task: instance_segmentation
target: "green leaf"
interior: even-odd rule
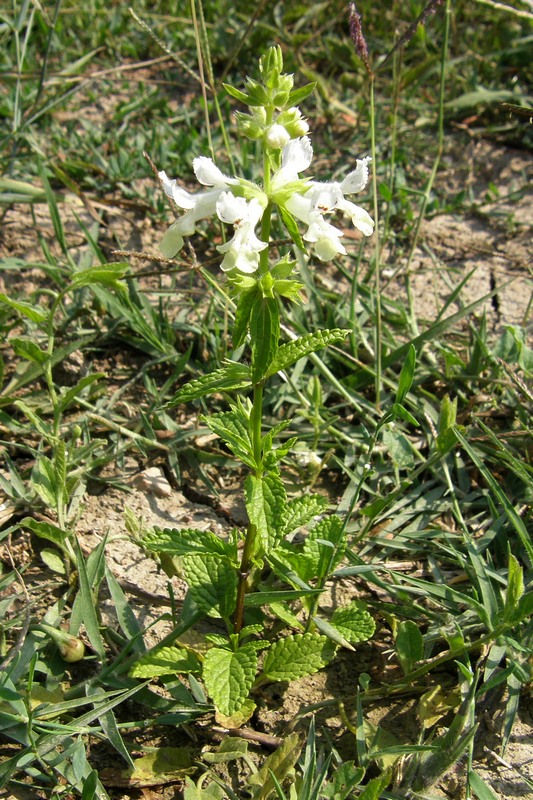
[[[45,456],[39,456],[36,461],[31,474],[31,480],[33,486],[45,504],[54,508],[56,507],[59,499],[61,488],[58,483],[55,466],[51,460]]]
[[[413,620],[405,620],[399,624],[395,642],[396,653],[401,666],[405,674],[409,673],[413,669],[417,662],[423,658],[424,648],[423,638],[418,626]]]
[[[256,526],[263,553],[267,555],[275,545],[281,536],[286,503],[286,493],[278,471],[273,470],[259,478],[254,475],[249,475],[245,482],[246,506],[250,522]]]
[[[328,329],[318,332],[307,334],[293,341],[284,344],[279,347],[276,356],[269,367],[265,377],[269,377],[274,374],[287,368],[300,359],[330,345],[344,340],[350,331],[342,329]]]
[[[288,107],[292,107],[297,106],[305,99],[315,90],[316,86],[316,82],[312,82],[292,91],[289,95],[286,105]]]
[[[293,216],[283,205],[278,205],[277,208],[283,222],[288,232],[290,237],[294,243],[303,253],[307,253],[307,248]]]
[[[250,316],[250,330],[252,349],[252,364],[251,377],[254,384],[258,383],[264,378],[277,353],[280,333],[280,324],[278,302],[275,298],[258,296],[254,299]],[[268,374],[273,374],[269,370]]]
[[[479,800],[498,800],[498,797],[490,787],[478,774],[473,771],[469,771],[468,776],[468,781],[470,788],[474,793],[475,797]]]
[[[34,533],[41,538],[45,539],[52,542],[63,550],[65,540],[69,537],[70,533],[51,523],[43,521],[38,521],[30,517],[27,517],[22,520],[20,524]]]
[[[182,556],[182,563],[190,593],[198,608],[212,616],[229,619],[235,608],[237,588],[237,577],[236,570],[227,559],[223,559],[220,555],[194,554],[190,554]]]
[[[236,406],[232,406],[232,410],[227,412],[222,412],[208,416],[202,416],[201,421],[205,423],[210,429],[214,433],[220,437],[228,446],[231,450],[241,461],[252,469],[257,467],[253,451],[253,447],[249,431],[249,421],[242,408]]]
[[[125,263],[111,263],[104,266],[97,266],[82,270],[74,274],[69,289],[76,289],[97,284],[111,286],[124,277],[129,268],[129,264]]]
[[[73,401],[84,389],[102,378],[106,377],[104,373],[96,373],[94,374],[84,376],[76,385],[65,392],[66,393],[59,398],[59,410],[62,412],[69,407]]]
[[[248,607],[254,607],[273,604],[281,604],[282,602],[293,601],[305,597],[311,597],[319,595],[321,593],[319,589],[298,589],[292,590],[288,590],[256,591],[248,593],[245,598],[245,605]]]
[[[283,531],[284,536],[296,530],[310,522],[316,516],[324,512],[328,506],[328,501],[325,496],[313,494],[315,495],[305,495],[301,497],[290,500],[287,504],[284,518]]]
[[[342,521],[337,515],[332,515],[320,521],[309,533],[301,549],[295,549],[294,545],[286,543],[280,549],[278,553],[294,570],[303,581],[307,582],[313,579],[320,581],[333,571],[342,558],[345,550],[345,541],[344,526]]]
[[[253,305],[257,295],[256,287],[253,290],[240,293],[237,303],[232,339],[234,349],[240,347],[245,341]]]
[[[395,401],[399,404],[402,404],[411,387],[413,381],[416,363],[416,351],[414,345],[411,344],[409,348],[403,365],[400,373]]]
[[[193,654],[183,648],[177,647],[162,647],[153,652],[144,655],[134,664],[129,673],[131,677],[143,679],[165,675],[179,673],[190,673],[199,672],[201,668],[199,661],[195,658]]]
[[[251,384],[250,369],[246,365],[230,362],[223,367],[209,374],[193,380],[181,387],[172,400],[166,404],[164,408],[171,408],[175,406],[216,392],[231,391],[244,388]]]
[[[504,609],[504,620],[511,622],[516,619],[516,614],[520,607],[520,601],[524,593],[524,582],[523,571],[518,561],[514,555],[509,553],[508,578]]]
[[[14,352],[17,356],[36,363],[42,364],[48,360],[48,354],[44,351],[32,340],[22,337],[13,337],[10,342]]]
[[[377,777],[370,780],[360,794],[358,794],[358,800],[379,800],[383,791],[391,781],[391,770],[387,770]]]
[[[418,428],[418,422],[414,416],[402,405],[396,402],[392,405],[391,412],[395,417],[402,419],[412,425]]]
[[[248,777],[247,786],[253,788],[252,800],[268,800],[272,797],[275,790],[275,779],[278,784],[282,783],[293,768],[300,754],[301,746],[298,736],[295,732],[285,737],[279,748],[265,759],[260,769]]]
[[[354,601],[347,606],[335,610],[331,618],[331,622],[349,642],[354,643],[368,640],[372,637],[375,631],[375,622],[371,615]]]
[[[227,716],[231,716],[240,709],[248,698],[252,686],[254,682],[257,669],[257,651],[249,645],[244,645],[235,652],[224,649],[213,648],[208,651],[204,659],[202,676],[208,692],[218,711]]]
[[[11,307],[23,316],[29,319],[39,325],[41,325],[47,321],[48,317],[48,313],[42,311],[41,309],[23,301],[16,301],[9,298],[4,293],[0,293],[0,303],[3,303]]]
[[[249,95],[237,89],[229,84],[223,83],[222,85],[227,93],[234,98],[246,105],[254,105],[253,100]]]
[[[274,643],[267,652],[263,667],[263,674],[265,678],[274,681],[290,681],[316,672],[325,666],[330,660],[334,651],[328,637],[309,633],[302,634],[292,634]]]
[[[224,557],[233,557],[235,548],[211,532],[194,528],[188,529],[172,529],[166,528],[162,530],[156,527],[142,536],[142,546],[151,552],[166,553],[175,556],[181,556],[189,554],[217,555]]]

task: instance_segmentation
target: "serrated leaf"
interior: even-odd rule
[[[257,655],[256,650],[248,645],[245,645],[234,652],[225,649],[213,648],[208,651],[204,659],[202,676],[209,694],[218,710],[226,716],[231,716],[240,710],[248,698],[252,686],[254,682],[257,669]]]
[[[417,662],[423,658],[424,650],[424,646],[423,637],[417,624],[411,620],[405,620],[399,624],[395,642],[396,653],[401,666],[405,674],[409,673],[413,668]]]
[[[286,495],[284,487],[278,472],[271,471],[260,478],[254,475],[249,475],[245,483],[246,507],[250,522],[257,527],[258,534],[262,547],[263,554],[268,554],[280,538],[286,504]]]
[[[232,557],[234,550],[233,546],[220,538],[210,531],[191,528],[181,529],[174,529],[166,528],[162,530],[155,528],[153,530],[145,533],[142,538],[142,546],[151,552],[166,553],[176,556],[182,556],[188,554],[206,554]]]
[[[327,498],[320,495],[306,495],[290,500],[287,504],[284,519],[283,530],[283,534],[286,535],[309,523],[314,517],[324,512],[328,506],[328,502]]]
[[[372,637],[375,631],[375,622],[371,615],[366,610],[359,607],[355,601],[347,606],[338,609],[332,614],[331,622],[349,642],[354,643],[368,640]]]
[[[216,710],[215,717],[217,724],[227,729],[233,729],[240,728],[250,720],[256,708],[256,704],[249,698],[243,704],[239,709],[239,710],[230,716],[225,715]]]
[[[234,349],[236,349],[244,343],[248,328],[252,307],[256,297],[256,289],[241,293],[238,299],[232,336]]]
[[[278,302],[275,298],[256,296],[252,305],[250,317],[250,332],[252,347],[252,362],[251,377],[254,384],[258,383],[265,377],[268,370],[277,353],[280,333],[280,324]]]
[[[310,633],[292,634],[274,643],[267,652],[263,666],[263,675],[270,680],[277,681],[290,681],[316,672],[325,666],[331,659],[333,652],[331,644],[327,637]]]
[[[199,609],[212,616],[229,619],[235,608],[237,588],[237,575],[235,569],[228,560],[223,558],[219,555],[195,554],[189,554],[182,557],[182,563],[191,596],[197,605]]]
[[[284,738],[283,742],[277,750],[266,758],[259,770],[248,777],[247,787],[255,787],[252,796],[254,800],[266,800],[272,796],[275,790],[274,775],[278,784],[282,783],[294,766],[299,756],[301,749],[301,745],[297,733],[292,733]]]
[[[320,581],[330,573],[338,564],[342,558],[345,548],[345,541],[344,526],[342,521],[337,515],[331,515],[322,520],[310,531],[301,548],[297,549],[292,545],[287,543],[282,548],[281,555],[303,581],[308,582],[313,579]]]
[[[193,380],[184,385],[164,407],[171,408],[181,403],[185,403],[216,392],[230,391],[245,388],[251,384],[250,369],[245,365],[232,362],[209,374]]]
[[[279,347],[276,356],[269,367],[265,377],[269,377],[274,374],[287,368],[300,359],[306,356],[330,345],[344,340],[350,331],[343,329],[330,329],[313,333],[307,334],[293,341],[284,344]]]
[[[201,668],[199,662],[192,653],[183,648],[177,647],[162,647],[154,652],[144,655],[134,664],[129,673],[131,677],[143,679],[156,677],[163,675],[181,673],[190,673],[199,672]]]
[[[276,601],[269,603],[270,611],[274,614],[288,626],[296,629],[297,630],[304,631],[304,627],[296,615],[291,612],[284,603]]]
[[[248,421],[243,415],[242,411],[236,407],[232,407],[231,411],[223,412],[209,416],[202,416],[201,419],[209,428],[214,433],[222,439],[236,456],[248,466],[252,469],[257,467],[253,453],[253,446],[250,438]]]

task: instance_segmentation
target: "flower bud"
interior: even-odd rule
[[[290,141],[291,137],[284,126],[279,124],[273,124],[268,131],[266,135],[266,142],[272,149],[282,149]]]

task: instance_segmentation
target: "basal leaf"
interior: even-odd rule
[[[283,530],[283,534],[286,535],[309,523],[315,516],[325,511],[328,505],[328,501],[326,497],[316,495],[305,495],[301,497],[290,500],[287,504],[284,520]]]
[[[250,332],[252,344],[252,364],[251,377],[254,384],[258,383],[269,374],[273,374],[269,368],[277,353],[280,333],[280,324],[278,302],[275,298],[256,296],[253,303],[250,316]]]
[[[154,652],[144,655],[134,664],[129,673],[131,677],[143,679],[164,675],[178,673],[190,673],[199,672],[201,668],[199,661],[195,658],[193,654],[183,648],[177,647],[163,647]]]
[[[225,649],[213,648],[208,651],[204,659],[202,676],[208,692],[218,711],[227,716],[232,716],[245,704],[254,681],[257,669],[257,654],[255,649],[249,645],[245,645],[234,652]]]
[[[355,601],[347,606],[338,609],[332,614],[331,622],[349,642],[353,643],[367,640],[371,638],[375,630],[375,621],[365,609],[359,607]]]
[[[262,547],[263,554],[268,554],[279,539],[281,535],[286,504],[286,493],[278,471],[273,470],[259,478],[254,475],[249,475],[245,482],[246,506],[250,522],[256,526]]]
[[[250,369],[245,365],[234,362],[230,362],[223,367],[209,374],[193,380],[181,387],[172,400],[167,403],[165,407],[169,408],[217,392],[230,391],[245,388],[251,384]]]
[[[350,331],[342,329],[331,329],[307,334],[293,341],[284,344],[279,347],[276,356],[269,366],[265,377],[269,377],[274,374],[289,367],[301,358],[313,353],[330,345],[344,340]]]
[[[232,545],[226,542],[212,532],[193,528],[177,529],[166,528],[162,530],[155,528],[142,536],[142,544],[144,548],[152,552],[165,553],[175,556],[182,556],[188,554],[196,554],[215,555],[231,557],[234,553]]]
[[[20,314],[39,325],[40,325],[46,322],[48,318],[48,314],[39,307],[31,305],[32,304],[22,301],[16,301],[8,297],[4,293],[0,293],[0,302],[10,306]]]
[[[266,800],[275,796],[276,787],[273,776],[274,776],[279,786],[285,779],[294,766],[300,754],[301,746],[299,738],[295,732],[285,737],[282,743],[275,752],[267,757],[258,771],[250,775],[247,782],[247,787],[253,787],[252,800]]]
[[[270,680],[277,681],[290,681],[313,673],[324,667],[331,659],[334,649],[326,636],[317,635],[313,633],[289,635],[274,643],[267,652],[263,666],[263,675]]]
[[[235,608],[237,587],[237,576],[236,571],[229,561],[219,555],[195,554],[187,554],[182,557],[182,563],[190,593],[198,608],[211,616],[229,619]]]
[[[10,344],[13,348],[15,355],[35,363],[42,364],[48,360],[49,356],[46,352],[41,349],[36,342],[24,337],[14,337],[10,340]]]

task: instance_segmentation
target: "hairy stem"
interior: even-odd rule
[[[244,604],[247,580],[252,566],[252,560],[256,549],[257,528],[255,524],[249,523],[245,539],[238,576],[237,600],[234,621],[234,632],[239,633],[242,628],[244,613]],[[254,386],[253,406],[250,418],[250,428],[254,458],[256,466],[254,472],[255,476],[260,479],[263,473],[261,440],[262,434],[263,390],[263,382]]]

